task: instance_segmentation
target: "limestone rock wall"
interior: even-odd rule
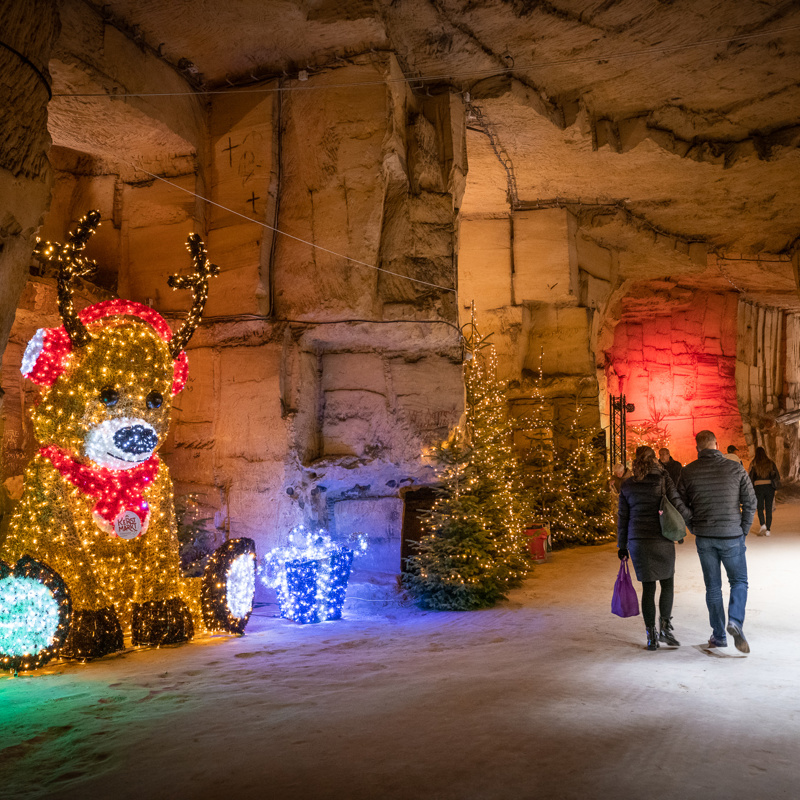
[[[190,372],[186,390],[176,399],[171,436],[164,447],[164,457],[170,467],[179,492],[197,494],[221,541],[228,536],[250,536],[262,546],[294,520],[289,518],[290,499],[285,492],[284,465],[288,450],[287,431],[281,417],[279,386],[282,348],[265,325],[252,326],[230,323],[204,327],[189,351]]]
[[[462,325],[469,320],[473,303],[479,327],[486,333],[491,332],[498,354],[498,372],[509,384],[513,414],[525,417],[535,381],[553,407],[553,425],[565,433],[578,412],[581,416],[581,425],[590,428],[600,426],[598,371],[595,362],[596,317],[598,309],[605,308],[614,269],[610,253],[580,237],[575,217],[564,208],[518,210],[502,216],[482,216],[473,212],[461,219],[459,239],[459,302]],[[569,441],[563,435],[556,440],[557,447],[569,447]]]
[[[614,344],[606,352],[608,367],[608,389],[611,394],[625,394],[628,402],[633,402],[637,409],[626,417],[628,426],[642,429],[657,428],[667,433],[674,457],[684,463],[696,459],[694,436],[701,429],[715,430],[721,449],[732,443],[744,451],[746,447],[736,389],[737,308],[739,299],[735,293],[704,293],[674,288],[643,286],[623,300],[624,317],[615,330]]]
[[[44,0],[21,3],[14,0],[0,0],[3,45],[0,49],[0,196],[0,358],[7,348],[18,302],[25,286],[31,254],[37,231],[48,203],[51,177],[47,156],[50,140],[47,128],[48,102],[51,93],[48,63],[60,26],[58,4]],[[21,428],[18,382],[8,377],[4,368],[0,376],[0,455],[8,441],[14,448],[13,461],[26,449]],[[9,508],[9,492],[16,496],[19,487],[13,485],[5,486],[7,468],[0,466],[0,522]]]
[[[800,409],[800,315],[792,313],[786,313],[785,342],[785,370],[784,399],[786,412]],[[785,441],[784,452],[788,451],[788,460],[784,457],[782,465],[784,469],[783,473],[788,479],[797,481],[800,476],[800,426],[794,423],[782,432]],[[777,449],[773,458],[777,455]]]
[[[763,446],[771,458],[775,460],[784,479],[797,479],[800,450],[800,437],[797,423],[776,426],[774,418],[785,411],[796,410],[800,404],[800,358],[799,343],[800,321],[797,314],[741,300],[738,307],[738,341],[735,370],[736,383],[745,436],[748,444],[750,458],[754,455],[755,446]]]
[[[494,332],[501,374],[509,383],[513,414],[525,418],[536,378],[541,371],[540,388],[550,402],[554,427],[565,431],[580,406],[582,426],[608,425],[608,395],[625,394],[637,409],[628,415],[629,441],[667,437],[674,455],[684,462],[696,458],[694,435],[705,427],[716,431],[721,445],[735,444],[745,455],[761,443],[789,475],[796,476],[797,425],[775,426],[775,415],[798,407],[798,356],[795,345],[796,314],[743,299],[728,277],[729,291],[719,291],[719,281],[693,277],[693,273],[721,271],[712,257],[702,264],[699,253],[677,251],[666,257],[685,261],[686,277],[666,278],[670,268],[656,242],[649,250],[634,239],[625,253],[600,244],[592,222],[564,208],[523,209],[504,214],[479,214],[470,200],[470,213],[461,219],[459,245],[460,292],[459,303],[462,324],[468,320],[473,303],[481,329]],[[568,441],[556,439],[556,447],[568,447]],[[775,280],[770,284],[777,293],[782,285]]]
[[[335,506],[343,498],[395,497],[408,484],[431,481],[432,471],[422,460],[422,451],[457,422],[462,410],[461,356],[454,327],[454,223],[465,171],[462,101],[447,94],[418,100],[407,88],[392,57],[357,58],[352,65],[311,77],[305,91],[280,96],[278,81],[263,83],[261,90],[214,96],[209,109],[209,142],[197,148],[210,154],[208,166],[195,173],[171,175],[169,181],[95,178],[88,181],[118,237],[106,249],[120,263],[119,294],[154,306],[178,324],[189,302],[186,294],[167,291],[166,276],[189,267],[181,244],[191,230],[205,230],[209,254],[223,269],[212,283],[203,326],[190,345],[190,381],[176,404],[173,432],[164,452],[180,491],[199,493],[221,536],[252,535],[262,548],[276,544],[295,523],[336,525]],[[342,82],[367,85],[355,93],[334,87]],[[399,548],[388,546],[399,569]],[[76,195],[86,200],[90,191],[84,186]],[[209,197],[208,207],[191,193]]]
[[[165,182],[131,169],[125,155],[114,165],[113,154],[80,134],[63,107],[55,125],[60,143],[53,155],[56,179],[43,235],[62,242],[77,216],[98,207],[104,220],[87,253],[102,263],[95,281],[122,296],[154,306],[177,327],[191,302],[188,293],[168,291],[167,276],[191,269],[184,245],[188,232],[200,231],[222,273],[212,281],[204,321],[189,346],[189,383],[175,401],[171,434],[162,452],[180,493],[197,493],[218,537],[253,536],[261,552],[281,542],[295,524],[319,524],[346,535],[361,525],[376,539],[365,569],[394,573],[400,569],[401,493],[410,486],[432,482],[435,474],[423,455],[430,445],[447,435],[463,413],[462,355],[456,326],[455,223],[466,174],[462,99],[449,93],[419,98],[409,90],[392,55],[369,55],[311,77],[305,91],[283,97],[279,80],[264,82],[258,90],[215,96],[202,116],[192,111],[181,123],[153,105],[150,132],[169,129],[171,135],[150,140],[145,163],[170,162]],[[59,322],[34,300],[20,320],[3,366],[17,392],[4,476],[16,480],[30,448],[21,409],[30,398],[17,373],[22,348],[35,327]],[[113,52],[98,52],[85,58],[58,57],[90,83],[113,71]],[[72,16],[85,41],[115,35],[95,19]],[[360,88],[344,93],[336,86],[344,82]],[[164,66],[157,63],[149,74],[157,77]]]
[[[215,261],[224,267],[209,298],[207,313],[209,319],[222,315],[269,314],[271,310],[270,270],[275,244],[272,228],[276,227],[278,168],[276,159],[280,145],[280,100],[277,81],[263,84],[264,94],[229,94],[214,96],[210,109],[210,144],[211,162],[207,184],[209,193],[215,204],[206,209],[208,230],[207,245]]]
[[[57,5],[46,0],[35,0],[25,3],[3,0],[0,4],[0,17],[3,21],[3,41],[6,46],[0,48],[0,96],[2,100],[0,119],[0,355],[6,346],[18,299],[25,283],[33,240],[48,202],[50,173],[47,157],[50,141],[47,129],[47,103],[51,92],[48,60],[60,27]]]
[[[312,320],[443,317],[454,320],[454,210],[459,206],[466,170],[463,129],[463,108],[459,96],[446,93],[423,100],[412,95],[392,55],[354,59],[354,65],[315,76],[307,80],[308,91],[291,92],[284,101],[280,209],[281,227],[289,236],[278,236],[275,260],[293,268],[275,271],[275,314],[281,318]],[[359,89],[339,88],[343,81],[357,85]],[[381,266],[383,273],[365,265]]]
[[[49,63],[58,91],[49,104],[50,128],[54,143],[105,162],[108,171],[132,173],[137,166],[158,174],[179,174],[197,153],[201,164],[206,158],[202,151],[206,140],[205,108],[201,97],[195,94],[183,75],[158,56],[156,51],[133,39],[111,24],[101,7],[82,0],[61,0],[59,4],[62,30]],[[114,94],[125,94],[124,99],[114,100]],[[140,173],[137,180],[147,177]]]

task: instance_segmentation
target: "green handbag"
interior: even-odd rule
[[[662,477],[662,494],[659,513],[659,518],[662,535],[666,538],[674,542],[680,541],[686,536],[686,527],[685,522],[681,514],[666,496],[665,487],[665,481]]]

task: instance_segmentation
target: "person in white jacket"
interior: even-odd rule
[[[741,464],[742,460],[738,454],[738,448],[732,444],[727,447],[727,453],[725,454],[725,458],[737,462]]]

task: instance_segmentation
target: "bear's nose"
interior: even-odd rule
[[[119,429],[114,435],[113,440],[117,448],[126,453],[135,455],[139,455],[150,452],[155,448],[158,443],[158,438],[153,430],[141,425],[135,425]]]

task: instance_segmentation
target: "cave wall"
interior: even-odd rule
[[[741,299],[738,306],[738,339],[735,368],[735,378],[745,437],[752,457],[756,446],[763,446],[771,458],[775,460],[784,479],[797,480],[800,460],[800,436],[797,423],[783,425],[775,423],[775,417],[784,412],[796,410],[800,404],[800,317],[796,314]]]
[[[61,241],[78,216],[95,206],[104,220],[86,253],[102,262],[98,281],[121,296],[154,306],[177,327],[189,305],[188,293],[167,291],[167,275],[190,269],[184,243],[188,232],[200,231],[222,273],[211,282],[205,318],[189,346],[189,382],[175,401],[171,434],[161,452],[172,473],[178,494],[196,493],[220,540],[227,536],[252,536],[260,552],[282,542],[295,524],[322,525],[346,535],[365,526],[375,542],[362,568],[395,574],[400,568],[401,492],[435,478],[423,451],[446,435],[463,413],[462,355],[456,326],[455,223],[466,174],[462,98],[446,93],[418,98],[408,88],[393,56],[368,56],[308,80],[309,92],[278,98],[278,81],[264,82],[261,89],[215,97],[207,109],[205,138],[182,131],[196,149],[193,159],[175,158],[168,184],[111,162],[107,154],[60,145],[54,152],[55,178],[51,210],[42,229],[43,236]],[[55,325],[52,275],[29,279],[29,292],[44,292],[48,300],[26,302],[3,362],[3,377],[24,401],[33,395],[18,375],[20,352],[37,326]],[[25,454],[33,450],[22,414],[15,414],[5,441],[4,476],[16,488]],[[355,95],[324,87],[343,82],[367,85]],[[153,161],[166,158],[154,142],[148,156]],[[99,288],[80,297],[79,307],[92,301]]]
[[[786,411],[794,411],[800,409],[800,315],[793,313],[786,313],[785,340],[784,400]],[[783,468],[782,475],[790,480],[797,481],[800,477],[800,427],[796,422],[785,427],[780,433],[784,441],[784,457],[781,464]]]
[[[462,325],[469,321],[473,305],[480,330],[491,334],[498,354],[498,373],[508,384],[512,414],[521,418],[528,414],[535,383],[552,408],[552,422],[556,431],[556,447],[570,447],[569,428],[575,418],[584,429],[599,428],[602,423],[600,398],[602,370],[597,369],[596,343],[600,312],[604,310],[619,267],[613,253],[582,236],[574,215],[565,208],[516,210],[506,215],[483,216],[474,211],[461,218],[459,240],[459,308]],[[475,190],[468,184],[467,193]]]
[[[694,436],[701,429],[715,430],[721,449],[733,443],[743,451],[747,448],[737,396],[736,369],[738,295],[734,292],[722,294],[684,290],[672,287],[643,286],[631,292],[623,302],[623,318],[615,328],[613,345],[606,351],[609,392],[614,395],[623,394],[637,409],[626,416],[629,428],[656,426],[667,432],[672,456],[684,463],[696,459]]]
[[[682,289],[669,285],[644,284],[631,289],[622,302],[623,318],[615,327],[613,345],[606,350],[608,391],[612,394],[623,394],[637,409],[627,417],[628,425],[641,428],[656,424],[667,432],[674,457],[684,462],[696,459],[694,435],[705,427],[715,431],[721,450],[734,443],[746,465],[757,447],[763,445],[787,479],[796,479],[800,448],[797,424],[777,425],[774,417],[800,406],[800,352],[798,348],[798,314],[746,300],[735,291],[721,293]]]
[[[45,0],[35,0],[24,4],[3,0],[0,5],[6,47],[0,48],[0,77],[4,111],[0,116],[0,354],[4,350],[11,328],[17,303],[24,286],[35,236],[49,199],[51,174],[47,156],[50,140],[47,128],[47,104],[50,94],[48,66],[49,57],[60,28],[56,5]]]
[[[58,9],[62,31],[50,56],[49,67],[59,91],[48,104],[49,126],[55,144],[99,162],[100,172],[132,172],[138,166],[160,175],[173,175],[194,171],[196,160],[204,164],[207,135],[205,99],[195,92],[183,73],[160,56],[158,51],[139,38],[110,23],[108,7],[81,0],[61,0],[48,4]],[[138,180],[147,177],[139,172]]]
[[[492,332],[499,359],[499,373],[508,383],[512,414],[522,419],[528,413],[536,384],[549,402],[554,429],[564,431],[578,412],[581,427],[608,427],[608,396],[624,394],[637,410],[628,414],[629,443],[654,428],[667,437],[674,456],[685,463],[696,458],[694,435],[705,427],[716,431],[721,448],[734,443],[746,462],[761,444],[789,477],[796,478],[799,453],[797,424],[776,425],[775,416],[798,407],[797,314],[754,300],[723,276],[721,281],[712,276],[720,270],[715,258],[666,246],[650,252],[632,237],[629,251],[602,246],[587,222],[566,208],[545,208],[481,215],[470,200],[470,213],[461,218],[459,244],[459,308],[462,324],[469,320],[473,303],[480,328]],[[784,271],[767,279],[777,302],[788,302]],[[556,435],[556,447],[568,448],[570,439]],[[704,282],[693,277],[692,272],[713,275]],[[671,275],[667,256],[679,261]]]
[[[48,101],[51,93],[48,61],[60,28],[57,5],[47,0],[32,0],[28,3],[0,0],[0,17],[3,21],[3,42],[7,46],[0,48],[0,95],[3,99],[0,117],[0,356],[6,350],[20,297],[25,287],[36,234],[48,204],[52,177],[47,155],[51,140],[47,129]],[[15,448],[24,448],[19,416],[19,393],[9,389],[4,373],[0,378],[0,454],[7,438]],[[9,490],[0,479],[0,520],[9,506]]]
[[[191,379],[177,414],[167,457],[181,490],[198,493],[214,512],[217,527],[233,534],[253,536],[261,549],[279,543],[295,524],[324,525],[334,532],[351,533],[354,516],[344,508],[356,501],[369,503],[370,515],[354,515],[376,529],[372,568],[399,571],[399,534],[377,536],[377,529],[396,530],[400,490],[433,478],[421,455],[426,447],[446,434],[462,414],[461,354],[455,329],[453,293],[376,271],[371,264],[444,287],[454,287],[455,216],[465,171],[458,101],[446,94],[419,102],[400,78],[394,57],[357,58],[350,66],[309,78],[307,92],[228,95],[211,105],[210,192],[216,206],[209,213],[208,248],[223,273],[212,283],[206,321],[190,346]],[[325,86],[344,82],[367,84],[356,95]],[[289,233],[276,237],[267,226]]]

